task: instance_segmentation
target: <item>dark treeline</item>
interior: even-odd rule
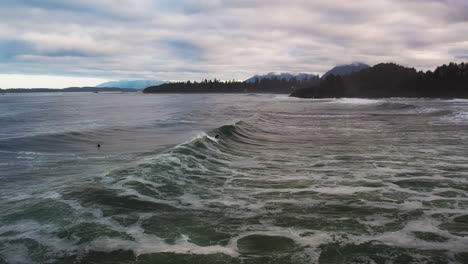
[[[306,88],[299,89],[292,93],[291,96],[305,98],[347,97],[362,97],[367,98],[390,97],[420,97],[443,98],[468,98],[468,64],[462,63],[460,64],[452,63],[438,67],[435,71],[419,72],[412,68],[405,67],[392,63],[382,63],[366,69],[343,76],[330,75],[316,85]]]
[[[133,89],[125,88],[103,87],[71,87],[67,88],[60,89],[42,88],[20,88],[4,89],[0,89],[0,93],[28,93],[51,92],[137,92],[137,90]]]
[[[291,78],[290,80],[274,78],[270,79],[262,79],[262,80],[250,83],[245,82],[233,81],[206,80],[199,82],[184,82],[168,83],[150,87],[144,89],[143,93],[284,93],[289,94],[299,88],[309,87],[318,83],[320,79],[316,78],[312,78],[305,80],[299,80],[295,78]]]

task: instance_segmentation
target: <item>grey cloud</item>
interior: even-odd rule
[[[34,52],[34,49],[32,44],[26,41],[11,39],[0,39],[0,59],[4,61],[8,61],[14,59],[15,56],[26,54],[30,54]]]
[[[468,22],[468,1],[464,0],[395,0],[398,4],[406,8],[411,11],[413,15],[422,17],[427,20],[427,23],[440,22],[447,24]]]
[[[95,0],[74,1],[70,0],[30,0],[12,1],[8,0],[0,2],[0,40],[0,47],[2,51],[0,58],[9,58],[0,65],[0,69],[5,72],[37,72],[42,70],[49,73],[113,77],[117,79],[142,78],[180,80],[209,78],[232,79],[243,79],[253,74],[275,71],[286,71],[322,73],[336,64],[359,61],[371,64],[386,61],[390,61],[426,69],[451,60],[465,59],[468,42],[467,2],[451,0],[364,0],[360,1],[338,0],[292,0],[288,1],[278,0],[263,1],[257,0],[191,0],[171,1],[131,0],[127,1]]]
[[[454,48],[450,50],[449,51],[450,54],[459,59],[468,59],[468,47],[466,48]]]
[[[139,20],[143,17],[147,17],[155,6],[151,0],[127,0],[123,1],[119,0],[118,1],[112,0],[100,0],[96,1],[92,0],[18,0],[4,0],[2,5],[7,6],[17,6],[29,8],[40,9],[50,12],[50,11],[54,11],[97,16],[103,18],[123,20]]]
[[[163,47],[167,50],[171,51],[174,57],[185,59],[197,61],[198,60],[203,56],[203,50],[192,42],[183,40],[163,40],[162,43]]]

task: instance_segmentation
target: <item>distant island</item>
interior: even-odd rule
[[[266,93],[289,94],[299,89],[310,87],[314,85],[318,85],[321,81],[320,77],[316,74],[306,73],[293,74],[289,73],[277,73],[271,72],[264,75],[255,75],[244,81],[232,81],[206,80],[199,82],[180,82],[168,83],[150,87],[143,90],[144,93]],[[352,63],[354,64],[337,66],[324,74],[330,74],[334,73],[345,74],[360,70],[369,66],[362,63]]]
[[[143,90],[144,93],[274,93],[289,94],[296,90],[296,89],[308,87],[319,83],[320,79],[315,75],[311,75],[306,78],[296,78],[295,76],[291,76],[280,78],[277,76],[270,76],[262,78],[257,78],[253,81],[232,81],[206,80],[199,82],[178,82],[162,84],[161,85],[149,87]]]
[[[468,63],[451,63],[437,67],[434,71],[421,72],[413,68],[406,67],[393,63],[381,63],[371,67],[362,63],[353,63],[353,64],[337,66],[326,73],[320,79],[318,75],[309,74],[305,75],[275,74],[257,75],[244,81],[230,81],[206,80],[199,82],[184,82],[168,83],[149,87],[143,90],[144,93],[278,93],[289,94],[293,97],[306,98],[330,98],[349,97],[372,98],[395,97],[457,98],[468,98]]]
[[[341,75],[329,74],[318,83],[310,87],[295,90],[290,96],[302,98],[358,97],[363,98],[404,97],[445,98],[468,98],[468,64],[464,63],[452,63],[438,67],[433,71],[424,72],[392,63],[382,63],[374,66],[347,74]]]
[[[108,87],[71,87],[67,88],[60,89],[42,88],[18,88],[4,89],[0,89],[0,93],[34,93],[51,92],[55,93],[60,92],[137,92],[137,90],[133,89],[124,88]]]

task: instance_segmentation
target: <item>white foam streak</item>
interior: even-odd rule
[[[348,104],[359,105],[368,105],[380,103],[383,101],[379,100],[371,99],[355,98],[341,98],[331,101],[330,103]]]
[[[92,242],[92,247],[102,251],[106,251],[108,252],[120,249],[132,250],[137,255],[162,252],[168,252],[186,254],[207,254],[222,253],[234,257],[238,256],[238,252],[234,248],[219,246],[210,246],[202,247],[192,243],[188,242],[188,238],[184,236],[177,240],[174,245],[167,244],[160,238],[156,236],[144,233],[144,230],[139,227],[133,227],[132,229],[126,232],[136,239],[134,241],[106,238],[100,238]]]

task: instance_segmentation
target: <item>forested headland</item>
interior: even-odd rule
[[[266,79],[256,80],[255,82],[237,81],[232,81],[206,80],[206,79],[200,82],[193,82],[189,81],[185,82],[180,82],[168,83],[150,87],[144,89],[143,93],[278,93],[289,94],[298,89],[309,87],[318,84],[321,80],[318,78],[310,78],[301,80],[296,78],[286,79],[285,78],[281,79],[273,77],[272,79]]]
[[[310,87],[298,89],[293,92],[290,96],[304,98],[355,97],[368,98],[397,97],[416,97],[439,98],[468,98],[468,64],[464,63],[452,63],[438,67],[433,71],[422,72],[415,69],[402,66],[392,63],[381,63],[369,68],[358,71],[344,76],[334,75],[329,75],[318,83]]]

